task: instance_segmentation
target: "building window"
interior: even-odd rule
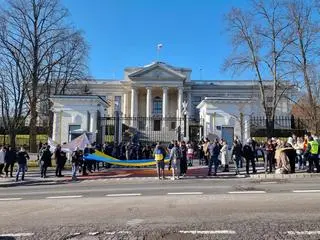
[[[154,120],[154,131],[160,131],[161,127],[161,120]]]
[[[160,115],[162,114],[162,99],[159,97],[155,97],[153,101],[153,114]]]
[[[171,122],[171,130],[175,130],[176,128],[176,122],[174,121],[175,122]]]

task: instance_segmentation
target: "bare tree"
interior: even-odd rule
[[[1,49],[4,51],[0,51],[0,90],[1,112],[4,128],[8,130],[8,133],[10,137],[10,145],[15,147],[16,143],[16,139],[17,129],[21,128],[24,124],[29,112],[27,107],[26,96],[26,90],[24,80],[25,76],[22,74],[26,73],[19,68],[19,55],[20,54],[16,53],[16,58],[10,58],[10,53],[6,52],[5,49]]]
[[[245,11],[238,8],[233,8],[226,18],[227,20],[228,31],[231,36],[234,49],[231,55],[226,61],[224,65],[224,70],[231,69],[235,72],[250,71],[256,75],[260,91],[260,101],[265,113],[267,121],[267,126],[272,134],[274,127],[274,121],[277,107],[280,100],[291,86],[288,82],[287,78],[291,71],[288,67],[287,50],[290,45],[293,41],[293,36],[289,29],[290,25],[283,16],[283,6],[276,0],[269,1],[252,1],[251,9]],[[272,81],[266,81],[266,79],[272,79]]]
[[[306,111],[307,115],[315,124],[313,129],[317,134],[319,131],[319,116],[318,110],[319,100],[318,96],[319,82],[317,79],[317,66],[320,62],[320,24],[316,17],[318,17],[315,2],[309,1],[294,0],[287,2],[287,15],[288,21],[292,22],[291,27],[292,31],[296,33],[296,39],[289,50],[292,55],[292,64],[301,78],[300,86],[305,90],[309,107],[304,109]]]
[[[79,45],[80,55],[83,45],[69,44],[65,48],[65,43],[76,42],[75,38],[84,42],[80,33],[67,23],[68,11],[60,5],[59,0],[5,0],[5,7],[1,12],[0,20],[3,30],[0,35],[0,41],[1,47],[9,50],[9,52],[18,52],[21,57],[21,61],[20,68],[26,69],[27,73],[26,82],[27,91],[26,92],[30,109],[30,145],[31,151],[36,151],[36,130],[38,114],[37,109],[37,105],[42,95],[47,91],[48,87],[57,85],[61,86],[59,82],[63,78],[56,78],[56,72],[58,68],[70,69],[64,64],[68,63],[68,58],[74,53]],[[78,60],[84,61],[85,57]],[[23,46],[17,49],[17,45]],[[82,53],[86,55],[86,51]],[[81,61],[80,65],[84,64]]]

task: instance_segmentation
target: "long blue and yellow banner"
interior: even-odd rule
[[[84,159],[87,160],[92,160],[102,162],[106,162],[110,164],[121,166],[134,167],[140,167],[151,166],[156,165],[156,161],[153,159],[130,160],[120,160],[113,157],[105,154],[102,152],[96,150],[95,153],[84,156]],[[169,163],[169,159],[165,159],[165,163]]]

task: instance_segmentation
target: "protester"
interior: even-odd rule
[[[295,143],[294,147],[296,151],[297,157],[296,157],[298,161],[298,166],[299,170],[301,170],[305,169],[306,164],[305,159],[303,155],[304,151],[304,143],[302,138],[298,136],[296,144]]]
[[[10,168],[10,177],[13,177],[13,171],[14,165],[17,159],[17,153],[16,151],[13,147],[9,146],[9,148],[6,154],[5,159],[5,169],[6,177],[8,177],[9,170]]]
[[[180,145],[181,152],[181,156],[180,165],[181,176],[185,176],[185,175],[187,172],[188,165],[187,164],[187,147],[185,143],[185,141],[182,141]]]
[[[170,152],[170,162],[172,173],[172,180],[179,179],[180,175],[180,170],[181,172],[180,165],[181,155],[181,150],[177,141],[174,141],[174,144]]]
[[[165,179],[165,174],[164,169],[165,165],[164,161],[166,154],[166,152],[163,146],[160,145],[160,142],[158,142],[155,148],[154,153],[157,169],[157,175],[160,180],[162,175],[162,179]]]
[[[309,167],[308,172],[311,173],[315,172],[314,171],[315,166],[316,168],[317,173],[320,173],[319,161],[318,157],[319,153],[319,144],[318,142],[314,140],[314,138],[310,136],[308,140],[308,145],[306,151],[307,155],[308,153]]]
[[[256,172],[254,156],[255,157],[254,149],[252,144],[252,140],[249,138],[247,141],[247,142],[243,148],[243,156],[246,160],[246,172],[248,176],[249,174],[249,169],[250,161],[252,166],[253,172],[254,175]]]
[[[221,156],[221,163],[224,168],[223,172],[229,172],[228,157],[228,146],[226,140],[223,140],[222,142],[222,146],[220,150]]]
[[[40,166],[41,174],[41,178],[46,178],[47,176],[47,169],[50,165],[51,167],[51,161],[52,153],[50,151],[50,146],[48,145],[46,145],[46,148],[42,153],[40,160]]]
[[[6,151],[4,147],[2,146],[0,146],[0,175],[1,175],[3,174],[3,170],[5,162]]]
[[[67,159],[66,157],[66,153],[65,152],[61,150],[61,144],[57,145],[55,152],[56,165],[56,169],[55,173],[56,177],[63,177],[62,172],[62,170]]]
[[[76,147],[75,151],[72,154],[72,180],[77,180],[77,172],[79,168],[79,165],[82,163],[83,159],[83,155],[82,151],[78,148],[80,147]]]
[[[208,165],[210,156],[208,155],[210,154],[208,149],[210,142],[208,138],[206,138],[204,143],[203,146],[204,160],[206,165]]]
[[[241,168],[242,154],[242,146],[240,142],[241,141],[235,140],[234,141],[232,150],[232,154],[230,155],[234,156],[235,163],[236,175],[238,175],[240,173],[239,168]]]
[[[266,145],[266,148],[267,162],[269,169],[269,173],[272,173],[272,169],[274,169],[275,168],[274,163],[275,147],[273,143],[272,144],[272,139],[269,139]]]
[[[209,163],[208,176],[212,176],[212,167],[214,164],[214,171],[213,176],[215,176],[217,175],[218,165],[219,167],[219,162],[218,158],[220,153],[220,146],[218,140],[216,139],[213,144],[210,143],[208,147],[210,160]]]
[[[193,146],[192,142],[188,142],[187,145],[187,156],[188,166],[192,166],[193,165],[194,153],[194,144]]]
[[[20,150],[18,153],[18,169],[16,175],[16,181],[20,180],[19,179],[20,172],[22,173],[21,180],[24,181],[25,173],[27,166],[27,160],[31,159],[30,158],[28,154],[22,146]]]
[[[293,147],[293,138],[291,137],[289,137],[286,144],[285,145],[284,151],[287,156],[289,160],[290,169],[290,173],[295,173],[295,165],[296,155],[296,151]]]

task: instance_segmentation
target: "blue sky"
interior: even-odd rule
[[[211,80],[246,79],[251,77],[247,75],[233,75],[229,72],[222,72],[221,67],[225,59],[231,52],[230,40],[225,31],[224,15],[234,6],[245,6],[249,0],[138,0],[62,0],[63,5],[69,9],[71,16],[71,20],[77,28],[83,30],[86,39],[90,46],[89,63],[90,73],[92,77],[100,79],[121,79],[123,75],[123,68],[130,66],[140,66],[148,64],[157,59],[156,47],[159,42],[163,44],[160,55],[160,60],[175,66],[193,68],[192,79],[196,79]],[[203,69],[201,74],[199,68]]]

